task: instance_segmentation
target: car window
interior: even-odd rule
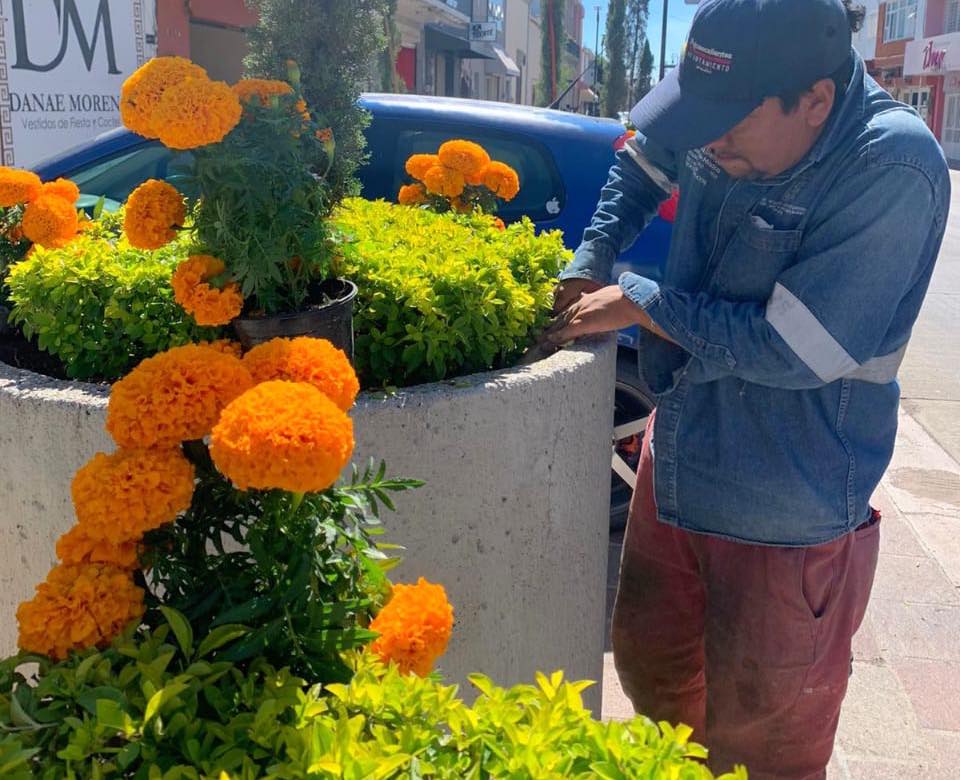
[[[190,154],[181,152],[176,153],[158,144],[150,144],[97,161],[88,167],[76,170],[67,176],[77,184],[82,194],[96,198],[103,197],[108,201],[122,203],[137,186],[150,178],[168,181],[186,195],[192,194],[187,185],[192,158]]]
[[[552,155],[547,148],[535,140],[492,130],[432,127],[405,130],[398,133],[395,158],[393,162],[393,179],[390,198],[394,198],[401,185],[410,180],[403,168],[409,155],[421,153],[435,153],[441,144],[452,139],[463,139],[473,141],[484,147],[493,159],[506,163],[517,171],[522,189],[514,200],[503,205],[498,212],[505,219],[517,219],[525,214],[535,221],[555,219],[562,210],[565,202],[564,187]]]

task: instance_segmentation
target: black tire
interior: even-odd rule
[[[614,426],[619,426],[636,419],[646,417],[655,407],[654,397],[639,376],[636,351],[621,348],[618,355],[615,395]],[[611,470],[610,523],[610,532],[619,532],[625,528],[632,492],[631,488],[620,477],[617,473]],[[631,457],[623,457],[634,469],[639,458],[639,444],[642,440],[642,433],[639,440],[621,442],[632,451]]]

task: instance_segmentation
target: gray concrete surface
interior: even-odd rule
[[[607,339],[576,346],[535,365],[406,390],[387,398],[363,394],[353,413],[357,443],[355,460],[385,459],[391,475],[425,479],[426,487],[398,497],[398,514],[386,516],[387,541],[405,546],[403,565],[392,573],[393,581],[415,581],[419,575],[444,585],[455,608],[456,624],[448,653],[440,663],[449,680],[465,684],[468,672],[484,672],[503,685],[533,681],[535,671],[563,669],[575,679],[599,679],[602,672],[604,595],[607,561],[607,526],[615,344]],[[103,430],[106,398],[103,390],[87,385],[58,382],[0,365],[0,656],[15,649],[15,605],[29,597],[55,560],[54,541],[74,523],[69,491],[74,472],[97,451],[114,449]],[[586,693],[587,704],[600,712],[600,687]]]
[[[881,553],[871,602],[863,627],[854,640],[854,668],[827,780],[954,780],[960,776],[960,174],[953,172],[953,206],[944,245],[925,305],[919,319],[900,376],[903,398],[895,457],[873,501],[884,513],[881,535]],[[610,653],[605,654],[604,717],[622,719],[632,713],[617,681]],[[609,546],[611,562],[620,554],[616,537]],[[612,573],[608,586],[615,586],[616,576]]]

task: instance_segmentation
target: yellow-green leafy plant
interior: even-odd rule
[[[558,231],[538,234],[528,219],[500,230],[492,217],[480,214],[456,216],[361,199],[349,199],[332,215],[333,225],[345,236],[337,271],[357,282],[360,291],[355,311],[356,365],[365,385],[405,385],[438,380],[508,365],[528,346],[538,330],[549,320],[555,277],[571,257]]]
[[[13,306],[12,318],[27,338],[36,338],[40,348],[58,357],[70,378],[108,380],[118,378],[144,358],[176,345],[214,337],[215,330],[199,328],[175,301],[169,282],[175,268],[188,255],[184,240],[177,240],[158,250],[137,250],[112,235],[119,218],[113,215],[61,248],[35,247],[30,256],[11,267],[6,281]]]
[[[45,658],[20,656],[0,663],[0,770],[11,780],[70,778],[81,780],[114,777],[179,779],[224,778],[251,780],[262,777],[331,780],[434,778],[441,780],[496,777],[625,780],[711,780],[715,777],[702,762],[707,750],[690,741],[690,730],[638,717],[626,723],[602,723],[593,719],[580,698],[588,683],[566,681],[561,674],[539,675],[536,684],[502,689],[480,674],[470,679],[480,695],[471,706],[458,697],[456,687],[384,666],[369,653],[352,655],[354,674],[349,684],[314,685],[260,659],[243,669],[221,656],[240,640],[225,633],[194,643],[190,626],[180,613],[166,609],[169,620],[154,629],[124,634],[109,649],[85,651],[55,664]],[[40,664],[32,686],[16,667],[28,660]],[[746,770],[737,768],[717,780],[747,780]]]

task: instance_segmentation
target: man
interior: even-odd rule
[[[698,9],[680,65],[631,112],[639,133],[618,155],[590,227],[557,290],[558,318],[546,337],[555,344],[637,323],[642,326],[641,374],[658,396],[658,408],[648,430],[624,547],[613,629],[614,655],[622,684],[637,709],[655,718],[691,724],[719,769],[744,762],[753,778],[824,778],[849,673],[851,639],[864,615],[878,558],[878,516],[868,504],[895,447],[899,393],[895,377],[926,291],[944,231],[949,201],[949,176],[942,153],[921,119],[878,87],[851,46],[851,32],[862,20],[862,10],[843,0],[709,0]],[[613,263],[678,184],[682,195],[663,283],[627,273],[607,287]]]

